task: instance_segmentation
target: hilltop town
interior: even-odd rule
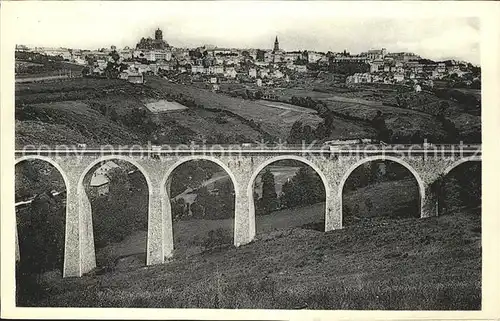
[[[320,52],[308,50],[298,51],[286,51],[281,48],[277,35],[271,49],[251,49],[221,48],[211,45],[207,45],[196,48],[175,48],[164,41],[162,29],[156,29],[154,37],[142,38],[134,48],[127,47],[119,48],[113,47],[94,50],[59,48],[27,47],[19,44],[15,49],[19,52],[29,52],[54,57],[86,67],[83,73],[87,76],[105,76],[110,70],[110,63],[119,65],[115,77],[133,82],[142,82],[144,74],[162,75],[179,82],[205,82],[214,91],[220,90],[220,84],[243,83],[270,90],[305,78],[307,73],[321,72],[339,75],[335,80],[349,84],[368,83],[401,84],[414,86],[418,92],[424,86],[432,88],[435,81],[446,80],[453,80],[463,87],[480,88],[480,69],[468,62],[455,60],[433,61],[411,52],[389,52],[384,48],[370,50],[356,54],[352,54],[346,51],[340,52]]]

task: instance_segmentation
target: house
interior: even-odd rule
[[[347,77],[346,82],[346,83],[350,84],[363,83],[369,83],[373,82],[373,77],[371,74],[367,73],[355,73],[354,75],[350,76]]]
[[[294,65],[294,67],[295,71],[300,72],[307,72],[307,66],[305,65]]]
[[[203,73],[201,74],[205,73],[205,67],[201,65],[192,65],[191,68],[191,73],[195,74],[198,73]]]
[[[237,74],[235,67],[226,67],[224,73],[224,75],[228,78],[236,78]]]
[[[284,58],[285,61],[288,62],[293,62],[295,61],[302,56],[302,53],[297,51],[298,52],[289,52],[285,53]]]
[[[384,61],[380,59],[376,59],[370,63],[370,73],[372,73],[377,72],[382,70],[384,65]]]
[[[112,161],[106,162],[94,172],[92,176],[90,181],[90,185],[93,191],[99,196],[107,195],[109,192],[109,181],[110,183],[109,173],[112,169],[120,167]]]
[[[119,79],[126,80],[128,80],[128,77],[129,73],[125,71],[121,72],[119,75]]]
[[[208,73],[211,74],[222,74],[224,73],[224,69],[223,66],[219,65],[208,66]]]
[[[277,69],[275,70],[274,71],[272,77],[275,78],[283,78],[284,74],[279,70]]]
[[[395,73],[393,77],[396,82],[402,82],[404,79],[404,74],[402,73]]]
[[[262,86],[262,81],[260,78],[256,80],[256,84],[259,88],[260,87]]]
[[[267,69],[263,69],[259,71],[259,74],[261,78],[265,78],[269,77],[269,69],[265,68]]]
[[[315,63],[319,61],[323,56],[323,54],[322,53],[312,52],[308,52],[307,55],[308,63]]]
[[[254,78],[258,77],[257,76],[257,70],[255,68],[251,68],[250,70],[249,68],[249,77]]]
[[[119,79],[126,80],[132,83],[140,83],[140,84],[144,83],[143,74],[137,71],[135,71],[136,69],[132,67],[132,71],[131,69],[128,69],[124,71],[119,74]]]

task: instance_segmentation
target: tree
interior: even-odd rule
[[[112,121],[117,122],[119,120],[119,116],[115,109],[115,108],[112,107],[109,111],[109,116]]]
[[[313,169],[308,166],[301,166],[293,178],[288,181],[283,185],[280,199],[282,206],[287,208],[304,205],[314,204],[325,199],[325,194],[323,182],[317,173]]]
[[[266,169],[262,176],[262,196],[260,200],[261,208],[265,214],[268,214],[276,209],[277,203],[277,196],[275,188],[275,183],[274,176],[270,170]]]
[[[302,137],[302,122],[299,120],[298,120],[293,123],[293,124],[290,131],[289,136],[287,140],[290,143],[299,143]]]
[[[381,111],[379,110],[376,115],[372,120],[372,125],[377,132],[377,139],[381,141],[387,142],[391,139],[392,131],[387,128],[384,117]]]
[[[372,211],[373,204],[370,198],[366,198],[365,201],[365,205],[367,209],[369,214],[371,214],[371,209]]]
[[[40,281],[42,274],[55,269],[62,270],[64,250],[64,239],[65,227],[64,206],[47,191],[36,196],[26,211],[18,214],[16,219],[19,239],[20,255],[20,262],[16,264],[16,289],[19,302],[25,302],[28,300],[38,300],[43,293]]]
[[[315,138],[318,139],[322,139],[329,136],[329,132],[327,127],[326,126],[324,122],[323,122],[319,124],[315,131]]]
[[[90,68],[86,66],[86,68],[85,66],[82,70],[82,76],[85,77],[89,76],[91,73],[91,72]]]

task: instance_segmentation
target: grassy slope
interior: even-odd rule
[[[198,108],[183,111],[167,113],[167,117],[176,121],[181,125],[196,131],[201,137],[207,137],[212,136],[216,133],[235,136],[240,135],[244,136],[248,141],[252,142],[258,139],[259,132],[235,118],[225,115],[220,115],[216,113]]]
[[[85,103],[78,101],[62,101],[60,102],[34,104],[35,108],[44,116],[45,120],[16,121],[16,145],[18,148],[28,144],[70,144],[85,143],[90,146],[93,145],[108,144],[110,142],[117,144],[131,144],[140,143],[140,139],[135,133],[103,116],[96,111],[88,107]]]
[[[405,309],[409,310],[428,309],[480,309],[481,269],[480,210],[470,211],[436,218],[422,219],[383,220],[377,225],[358,225],[327,233],[297,228],[284,230],[237,249],[233,248],[186,258],[175,258],[163,265],[111,272],[100,276],[87,276],[75,279],[53,280],[47,291],[47,298],[38,304],[52,306],[172,307],[248,308],[373,309]]]
[[[353,219],[355,220],[366,217],[400,215],[408,217],[418,217],[419,199],[419,189],[417,183],[413,178],[408,180],[392,181],[384,182],[377,184],[371,185],[348,192],[344,191],[343,198],[343,208],[347,209],[347,213],[343,213],[344,217],[350,223]],[[372,207],[370,211],[367,206],[367,200],[370,200]]]
[[[46,110],[50,120],[36,121],[16,121],[16,143],[20,146],[31,144],[72,144],[85,142],[89,145],[110,144],[133,144],[146,143],[135,132],[116,123],[94,111],[87,104],[95,104],[114,107],[118,114],[123,115],[129,112],[134,108],[145,108],[144,101],[161,97],[158,91],[149,87],[140,85],[133,85],[120,80],[92,79],[81,78],[61,82],[26,84],[16,84],[16,103],[29,105]],[[216,135],[233,135],[237,133],[244,136],[249,141],[254,141],[260,133],[240,120],[227,115],[220,116],[216,113],[198,109],[193,109],[188,111],[165,113],[161,116],[167,123],[159,134],[168,138],[174,121],[191,130],[202,140],[204,137]],[[224,123],[216,123],[215,118],[224,119]]]

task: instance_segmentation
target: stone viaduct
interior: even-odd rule
[[[441,175],[446,174],[461,163],[481,160],[481,148],[459,149],[446,146],[439,149],[421,150],[377,148],[363,151],[353,149],[336,151],[328,150],[239,150],[234,152],[226,150],[194,151],[134,151],[108,152],[104,150],[68,151],[16,151],[16,164],[28,159],[38,159],[50,163],[60,171],[66,186],[66,216],[65,247],[63,273],[64,277],[81,276],[96,267],[92,222],[91,204],[83,186],[83,178],[102,161],[117,159],[128,161],[139,169],[147,181],[149,192],[148,230],[147,239],[147,265],[161,264],[172,255],[173,249],[172,215],[168,192],[172,173],[179,165],[192,160],[208,160],[220,165],[230,176],[234,185],[235,199],[234,228],[234,245],[238,247],[252,241],[255,236],[255,213],[253,195],[253,184],[258,173],[268,165],[279,160],[290,159],[299,161],[313,168],[319,175],[324,183],[326,199],[325,214],[325,232],[342,228],[342,193],[344,184],[354,169],[366,162],[377,160],[388,160],[401,164],[413,174],[419,186],[421,218],[437,216],[437,199],[431,188],[431,184]],[[16,258],[19,255],[17,245]]]

